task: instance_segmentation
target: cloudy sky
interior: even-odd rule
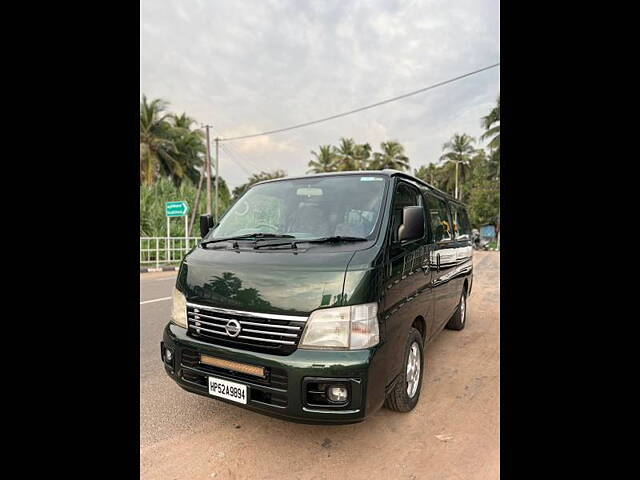
[[[356,0],[140,0],[140,92],[151,98],[160,97],[170,102],[172,112],[185,112],[200,123],[210,123],[221,138],[256,133],[314,120],[406,93],[500,61],[499,0],[360,1]],[[480,137],[480,118],[491,109],[500,90],[499,67],[456,82],[406,99],[332,121],[284,133],[225,143],[220,152],[220,173],[232,188],[246,181],[249,172],[282,168],[290,175],[305,174],[311,154],[321,144],[337,144],[340,137],[352,137],[359,143],[369,142],[376,150],[382,141],[396,139],[405,146],[413,168],[437,161],[443,144],[455,131]]]

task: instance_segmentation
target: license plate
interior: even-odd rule
[[[208,377],[209,394],[213,396],[223,398],[235,402],[243,404],[247,404],[247,386],[239,383],[232,382],[214,377]]]

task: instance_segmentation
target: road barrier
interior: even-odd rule
[[[186,254],[197,244],[201,237],[140,237],[140,265],[154,265],[158,267],[161,265],[178,264]]]

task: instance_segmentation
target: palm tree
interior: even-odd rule
[[[496,163],[496,178],[499,179],[500,171],[500,95],[498,95],[496,108],[495,106],[488,115],[482,118],[482,125],[486,130],[481,139],[491,138],[488,145],[492,150],[491,160]],[[500,230],[498,230],[498,239],[497,237],[498,251],[500,248]],[[498,218],[500,218],[500,210],[498,210]]]
[[[482,118],[482,127],[487,131],[480,137],[484,140],[490,138],[488,145],[491,149],[495,149],[499,150],[500,146],[500,95],[498,95],[496,108],[495,106],[488,115]]]
[[[321,145],[319,148],[319,152],[311,151],[311,153],[315,158],[315,160],[311,160],[308,164],[310,168],[307,173],[319,173],[336,171],[336,167],[335,163],[337,158],[337,155],[333,147],[329,145]]]
[[[335,150],[338,162],[337,167],[338,171],[349,171],[358,170],[358,162],[355,141],[351,138],[343,138],[340,139],[340,144]]]
[[[144,94],[140,106],[140,171],[141,181],[147,185],[153,184],[162,165],[165,170],[181,172],[181,168],[174,156],[177,151],[170,134],[171,126],[166,119],[168,115],[164,113],[168,104],[163,99],[156,99],[149,102]]]
[[[369,169],[369,165],[370,161],[372,148],[369,143],[355,145],[353,152],[353,156],[355,161],[355,165],[358,170],[365,170]]]
[[[455,164],[455,198],[458,199],[460,198],[461,183],[463,183],[468,174],[470,158],[477,150],[472,146],[476,139],[466,134],[461,134],[455,133],[451,139],[443,145],[443,154],[439,159],[446,164]],[[461,182],[458,181],[460,177]]]
[[[176,148],[176,154],[173,156],[180,165],[183,175],[179,175],[177,171],[164,170],[164,174],[171,177],[178,187],[185,177],[190,179],[194,183],[199,182],[202,177],[198,168],[203,166],[203,157],[206,150],[204,142],[204,133],[200,130],[191,130],[191,126],[196,122],[184,113],[181,115],[171,115],[172,127],[170,134]]]
[[[405,170],[409,170],[409,158],[404,153],[404,148],[398,141],[387,141],[380,144],[382,152],[378,152],[374,153],[374,162],[375,169],[391,169],[403,171]]]

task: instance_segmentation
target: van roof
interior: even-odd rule
[[[452,202],[464,206],[464,204],[449,194],[410,174],[396,170],[390,169],[386,169],[382,170],[365,170],[357,171],[331,172],[280,178],[261,181],[254,184],[250,187],[261,184],[296,179],[302,179],[312,177],[318,177],[339,176],[352,175],[375,174],[383,175],[389,177],[401,177],[410,180],[423,186]]]

